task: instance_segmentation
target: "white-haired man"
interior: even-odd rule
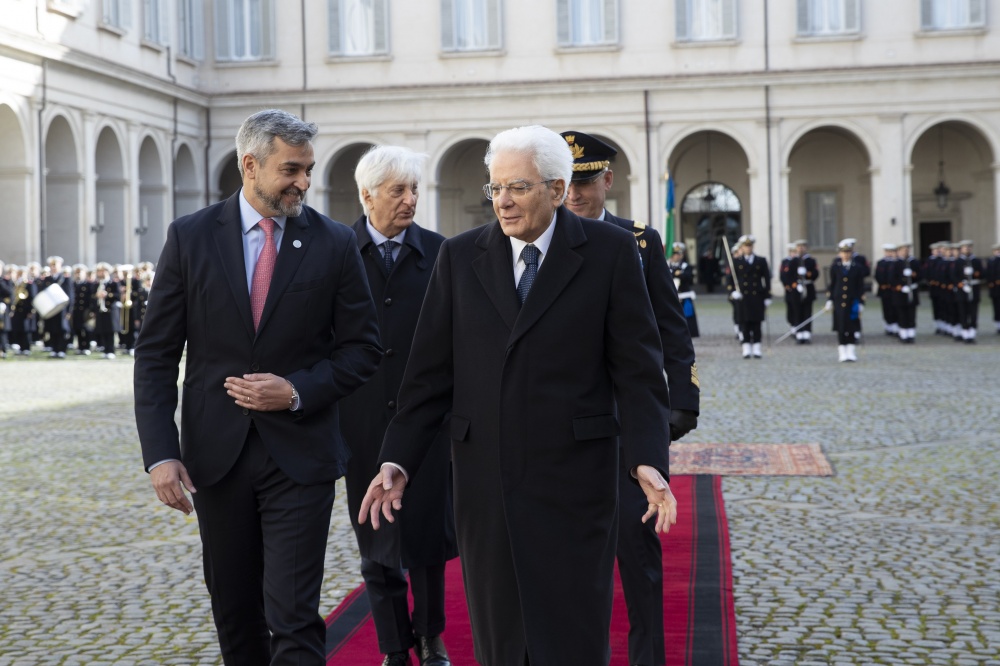
[[[421,307],[443,237],[414,222],[422,169],[426,156],[402,147],[380,146],[369,150],[356,165],[355,176],[364,213],[353,225],[359,249],[376,306],[385,357],[373,378],[341,402],[341,430],[352,452],[347,475],[347,496],[361,556],[361,567],[384,666],[404,666],[412,663],[408,652],[415,647],[421,666],[448,666],[450,662],[440,635],[445,627],[445,563],[457,556],[450,484],[450,444],[442,426],[421,466],[420,480],[407,494],[406,507],[398,521],[377,531],[357,524],[357,516],[371,478],[378,472],[378,458],[385,430],[396,411],[396,401]],[[412,614],[408,605],[408,591],[412,592],[414,603]]]
[[[618,511],[616,439],[620,433],[631,481],[641,483],[648,501],[645,515],[622,515],[622,520],[655,520],[661,532],[676,520],[676,502],[665,479],[668,467],[669,404],[657,326],[649,300],[633,297],[645,289],[634,235],[615,225],[581,218],[562,206],[572,171],[570,150],[562,136],[534,125],[501,132],[492,141],[485,160],[491,180],[483,190],[492,201],[497,222],[459,235],[443,243],[423,306],[399,396],[399,408],[386,433],[380,458],[383,467],[370,486],[359,518],[378,527],[380,516],[392,521],[409,479],[421,484],[417,469],[443,418],[450,412],[456,522],[477,661],[485,666],[536,664],[606,665],[610,657],[609,634]]]

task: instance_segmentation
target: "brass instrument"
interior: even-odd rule
[[[132,277],[130,272],[126,272],[124,277],[125,285],[125,290],[123,302],[123,307],[121,308],[120,315],[121,330],[124,334],[128,329],[128,319],[132,303]]]
[[[106,303],[108,279],[103,279],[98,286],[97,295],[98,305],[100,312],[105,313],[109,312]]]

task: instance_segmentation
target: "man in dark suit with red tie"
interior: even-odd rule
[[[578,666],[606,666],[610,657],[609,636],[618,517],[618,437],[620,433],[629,483],[640,483],[647,500],[642,514],[622,514],[621,521],[655,520],[659,532],[676,521],[676,502],[665,479],[668,470],[669,406],[657,325],[649,299],[634,296],[646,290],[634,235],[615,225],[582,218],[562,206],[572,171],[572,157],[566,142],[553,131],[535,125],[502,132],[492,140],[485,160],[491,177],[483,192],[492,200],[497,221],[443,242],[419,319],[400,393],[398,411],[387,429],[380,458],[381,471],[370,484],[359,520],[378,526],[404,504],[403,486],[423,484],[421,460],[449,410],[457,533],[477,661],[484,666],[571,664]]]
[[[312,143],[317,127],[274,108],[253,114],[242,124],[235,142],[244,187],[227,200],[175,221],[168,230],[135,354],[135,413],[144,461],[159,501],[188,515],[193,507],[184,490],[191,491],[201,533],[205,576],[225,664],[234,666],[325,665],[325,626],[318,608],[335,481],[345,473],[349,451],[339,432],[338,401],[355,390],[374,373],[382,356],[375,311],[353,232],[302,204],[314,164]],[[174,422],[179,361],[186,349],[180,438]]]

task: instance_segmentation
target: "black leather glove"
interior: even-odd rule
[[[672,409],[669,418],[670,433],[671,441],[677,441],[693,430],[697,427],[697,413],[693,411],[676,409]]]

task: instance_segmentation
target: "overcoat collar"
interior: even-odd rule
[[[424,230],[414,221],[407,229],[396,263],[404,260],[409,254],[414,253],[418,268],[422,269],[426,268],[426,254],[424,246]],[[362,256],[375,252],[372,256],[378,259],[384,271],[384,265],[381,254],[370,235],[367,228],[367,216],[362,215],[352,226],[358,239],[358,246]]]
[[[246,282],[246,269],[244,257],[238,191],[223,204],[213,233],[223,269],[248,336],[253,340],[263,331],[280,298],[290,283],[309,246],[311,237],[304,207],[301,216],[287,218],[277,259],[258,329],[254,332],[249,292]]]
[[[588,241],[578,216],[561,206],[557,212],[556,225],[550,246],[524,305],[519,307],[513,276],[512,249],[508,238],[503,232],[499,221],[487,226],[477,238],[476,243],[484,252],[473,261],[473,268],[493,304],[510,330],[509,344],[513,344],[528,331],[551,306],[582,266],[583,257],[574,249]]]

